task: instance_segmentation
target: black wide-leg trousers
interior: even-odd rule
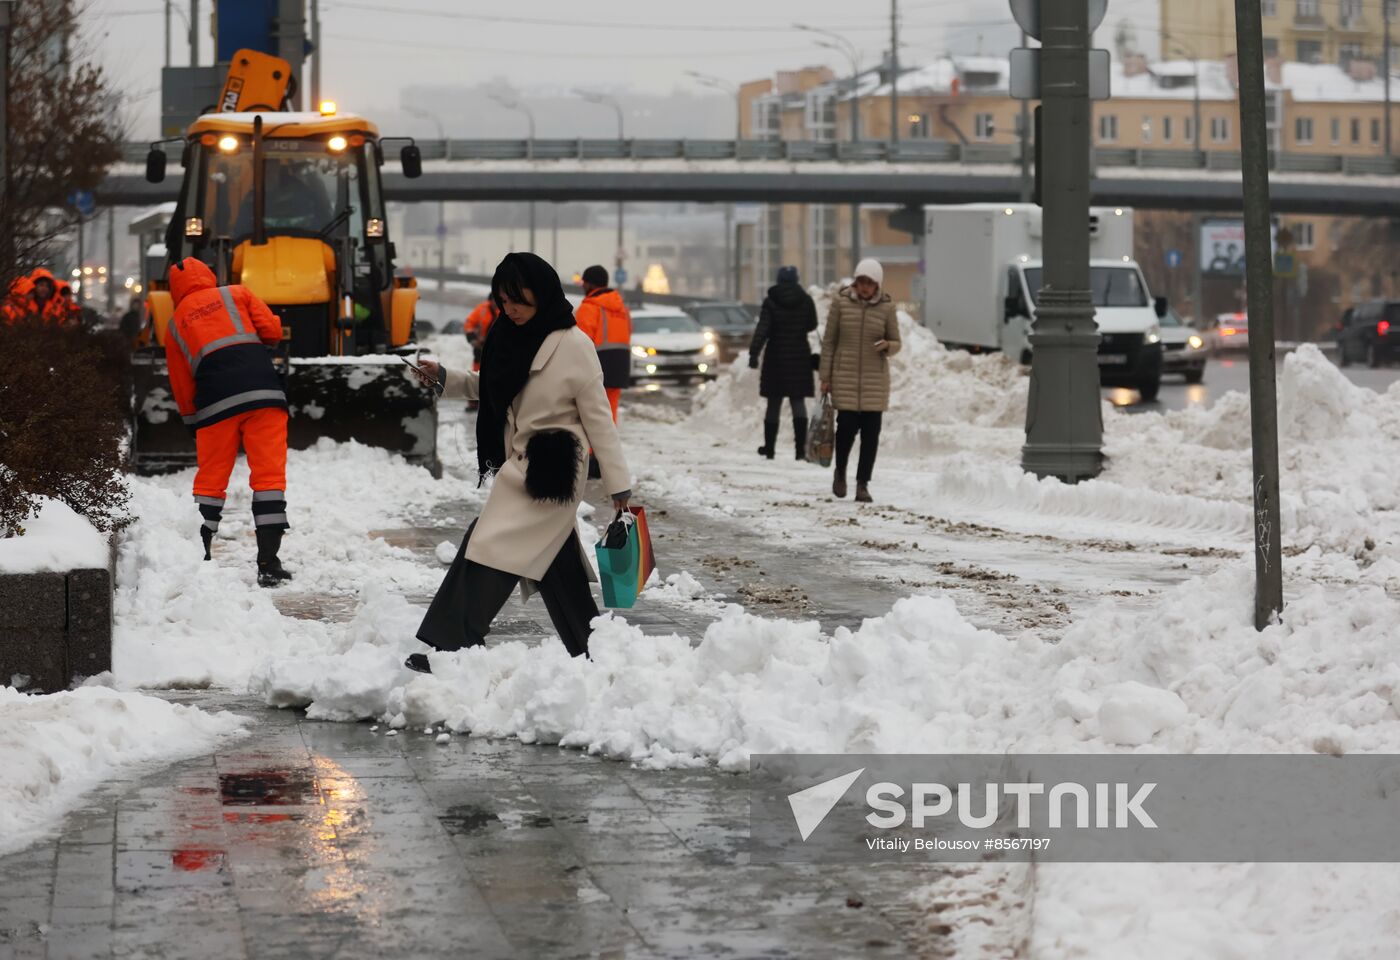
[[[465,553],[475,525],[473,521],[416,634],[419,640],[441,651],[451,651],[483,644],[493,621],[519,583],[520,577],[466,559]],[[592,593],[576,531],[571,533],[539,582],[539,591],[555,628],[571,656],[587,655],[592,620],[600,614]]]

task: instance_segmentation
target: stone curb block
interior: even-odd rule
[[[11,684],[19,677],[28,677],[23,691],[49,693],[64,690],[75,680],[111,670],[114,571],[110,568],[24,574],[0,574],[0,684]]]

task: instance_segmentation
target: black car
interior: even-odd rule
[[[720,363],[727,364],[739,356],[751,343],[757,321],[742,304],[735,302],[692,302],[681,307],[684,311],[699,322],[702,327],[714,334],[714,341],[718,347]]]
[[[1340,366],[1347,366],[1354,362],[1365,361],[1371,368],[1395,360],[1400,353],[1400,300],[1376,300],[1360,304],[1346,311],[1337,327],[1336,340]]]

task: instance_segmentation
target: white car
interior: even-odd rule
[[[1193,384],[1202,382],[1209,353],[1207,338],[1186,322],[1170,307],[1160,321],[1160,333],[1163,350],[1163,373],[1181,373],[1187,383]]]
[[[632,313],[632,376],[634,381],[712,379],[718,376],[718,350],[713,333],[704,330],[696,320],[678,308],[645,307]]]

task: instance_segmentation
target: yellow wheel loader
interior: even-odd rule
[[[242,284],[266,302],[283,321],[282,361],[290,406],[289,445],[306,449],[323,437],[387,448],[439,474],[436,440],[437,413],[432,392],[421,385],[401,358],[417,350],[412,341],[418,292],[413,278],[396,277],[380,182],[384,141],[372,123],[323,103],[315,113],[285,110],[292,74],[287,61],[248,49],[234,55],[217,110],[198,117],[182,139],[183,182],[166,238],[167,267],[193,255],[210,266],[221,284]],[[195,448],[170,395],[163,343],[175,307],[167,289],[156,288],[147,295],[152,335],[133,357],[137,397],[131,455],[138,473],[157,473],[195,464]],[[166,153],[155,143],[147,160],[147,180],[164,180]],[[421,175],[421,155],[410,139],[400,158],[406,177]]]

